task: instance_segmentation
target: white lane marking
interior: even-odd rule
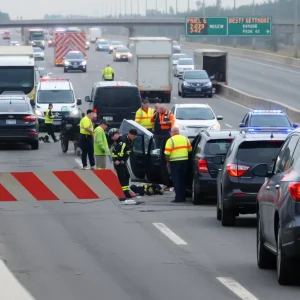
[[[188,245],[188,244],[171,230],[165,225],[162,223],[153,223],[153,225],[165,235],[172,241],[177,245]]]
[[[177,100],[177,97],[173,96],[173,99],[176,100]]]
[[[300,72],[295,71],[291,70],[285,68],[263,63],[252,60],[248,60],[248,59],[241,58],[234,56],[231,57],[238,60],[240,60],[245,61],[251,63],[257,64],[259,65],[268,67],[292,73],[299,75],[300,75]],[[300,67],[294,66],[290,66],[296,68],[298,68]],[[291,67],[289,66],[287,66],[287,67]],[[278,64],[280,64],[279,62]],[[282,65],[284,65],[283,63]]]
[[[82,168],[82,163],[80,158],[75,158],[74,160],[79,167]]]
[[[260,300],[257,298],[231,277],[217,277],[216,279],[229,289],[237,296],[241,299],[244,300]]]
[[[230,100],[226,98],[222,97],[218,95],[214,95],[214,97],[217,97],[221,99],[231,103],[232,104],[239,106],[248,110],[248,111],[252,111],[251,110],[250,108],[243,105]]]
[[[232,128],[232,126],[226,123],[224,125],[230,128]]]
[[[4,299],[28,300],[35,300],[32,296],[21,284],[13,274],[8,268],[2,259],[1,261],[0,259],[0,270],[1,294],[1,298]]]

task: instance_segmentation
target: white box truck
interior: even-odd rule
[[[200,70],[204,70],[208,73],[209,77],[213,77],[212,82],[214,88],[217,88],[218,84],[223,84],[227,85],[228,81],[228,73],[227,69],[228,63],[228,52],[215,49],[195,49],[194,52],[194,63],[195,69]]]
[[[95,28],[89,28],[88,31],[89,42],[91,43],[95,43],[97,39],[101,39],[102,35],[101,37],[101,29],[97,27],[93,27]]]
[[[140,91],[142,99],[147,99],[152,100],[159,99],[163,102],[170,103],[171,99],[172,85],[173,80],[172,71],[172,39],[161,37],[138,37],[129,39],[129,46],[132,57],[129,63],[129,74],[130,78],[138,87]]]

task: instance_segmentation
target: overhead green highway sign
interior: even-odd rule
[[[272,17],[224,17],[216,18],[190,17],[186,17],[185,26],[186,24],[186,36],[224,36],[257,37],[266,37],[272,35]]]

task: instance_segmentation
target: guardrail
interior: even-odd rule
[[[231,101],[242,105],[250,108],[251,109],[274,110],[280,110],[284,111],[292,122],[296,123],[300,123],[300,110],[295,109],[286,105],[284,105],[278,102],[268,99],[261,98],[249,95],[238,90],[224,85],[220,85],[219,93],[223,96]]]

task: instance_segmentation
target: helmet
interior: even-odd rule
[[[108,133],[108,137],[111,138],[117,133],[119,133],[119,130],[117,128],[113,128],[109,130]]]

